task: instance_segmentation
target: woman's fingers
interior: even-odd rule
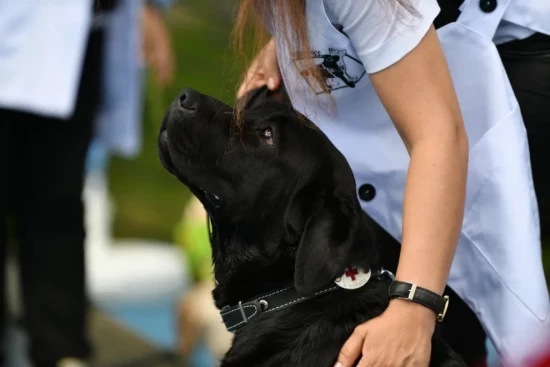
[[[352,367],[362,354],[362,350],[367,333],[367,329],[365,324],[364,324],[357,327],[342,348],[338,357],[337,362],[334,367]]]
[[[237,98],[240,98],[252,90],[266,85],[271,90],[277,90],[281,84],[281,76],[277,59],[275,43],[272,39],[260,52],[250,67],[243,82],[240,86],[237,93]]]

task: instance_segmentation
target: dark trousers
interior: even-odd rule
[[[543,239],[550,240],[550,176],[548,172],[550,164],[550,36],[537,34],[525,40],[515,41],[499,46],[499,51],[521,109],[528,136],[531,161],[534,183],[539,209],[541,224],[541,231]]]
[[[5,273],[5,263],[7,236],[6,218],[13,215],[20,273],[24,317],[23,322],[29,335],[31,359],[36,367],[53,367],[59,358],[68,357],[86,358],[90,352],[86,323],[88,306],[86,296],[84,260],[84,230],[82,194],[86,153],[92,134],[94,118],[99,99],[102,56],[102,33],[94,30],[89,38],[78,94],[75,113],[67,121],[13,110],[0,109],[0,233],[0,305],[3,316],[6,310]]]

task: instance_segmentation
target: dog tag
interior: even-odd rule
[[[357,268],[346,268],[346,269],[343,275],[335,280],[336,285],[342,288],[347,289],[356,289],[361,287],[366,284],[369,280],[371,276],[371,271],[365,272],[361,269]]]

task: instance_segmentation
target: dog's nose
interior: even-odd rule
[[[179,97],[180,107],[187,110],[195,110],[197,106],[199,97],[199,93],[189,88],[185,88],[182,92]]]

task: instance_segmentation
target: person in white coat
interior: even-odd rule
[[[502,27],[508,21],[540,32],[550,25],[550,6],[536,0],[467,0],[457,20],[436,31],[433,23],[440,10],[436,0],[353,1],[319,0],[273,0],[260,3],[250,0],[242,0],[235,34],[243,39],[250,14],[255,21],[258,40],[269,31],[261,50],[253,61],[238,91],[238,97],[263,84],[276,90],[283,80],[295,108],[315,122],[345,155],[356,176],[358,195],[366,212],[381,226],[380,237],[383,265],[396,272],[395,285],[410,292],[392,292],[389,307],[381,316],[358,327],[343,347],[336,366],[350,367],[359,359],[359,366],[426,366],[429,358],[430,342],[436,323],[448,317],[444,330],[447,337],[459,331],[461,337],[450,341],[471,366],[485,366],[485,329],[503,358],[511,364],[520,365],[528,356],[527,340],[548,326],[550,306],[548,291],[541,262],[539,218],[533,185],[526,131],[518,104],[492,38],[506,34]],[[425,303],[413,289],[427,289],[438,300],[445,292],[450,298],[449,314]],[[461,321],[461,313],[451,310],[465,308],[473,317]]]
[[[548,167],[547,160],[550,155],[550,109],[546,107],[550,102],[550,6],[540,1],[528,1],[524,3],[513,1],[505,12],[493,38],[498,50],[515,95],[518,100],[527,133],[534,185],[540,217],[540,225],[541,237],[547,244],[550,240],[550,177],[547,173]],[[447,337],[455,340],[475,355],[483,356],[486,352],[484,343],[485,332],[472,311],[464,303],[454,304],[452,311],[457,317],[449,317],[448,323],[457,323],[452,328],[455,334],[445,333]],[[464,5],[464,0],[437,0],[442,10],[433,22],[437,29],[457,20]],[[477,6],[489,15],[499,6],[498,0],[480,1]]]
[[[547,106],[550,101],[550,17],[548,3],[540,0],[534,0],[522,2],[514,0],[506,11],[493,39],[496,44],[512,86],[519,103],[527,130],[535,189],[540,213],[541,237],[546,240],[550,240],[550,175],[546,175],[547,165],[547,158],[550,154],[550,123],[550,110]],[[442,11],[434,21],[435,28],[439,28],[457,19],[465,0],[437,0]],[[489,14],[498,6],[498,0],[479,1],[479,6],[484,7]]]
[[[116,7],[116,1],[66,0],[40,2],[24,1],[0,1],[0,115],[0,169],[3,175],[0,181],[0,321],[5,319],[5,257],[7,249],[7,219],[13,217],[15,225],[23,307],[23,323],[28,333],[30,344],[30,357],[35,367],[77,366],[90,355],[90,346],[87,333],[87,318],[88,302],[85,292],[83,207],[81,199],[85,159],[100,98],[104,39],[102,19]]]

